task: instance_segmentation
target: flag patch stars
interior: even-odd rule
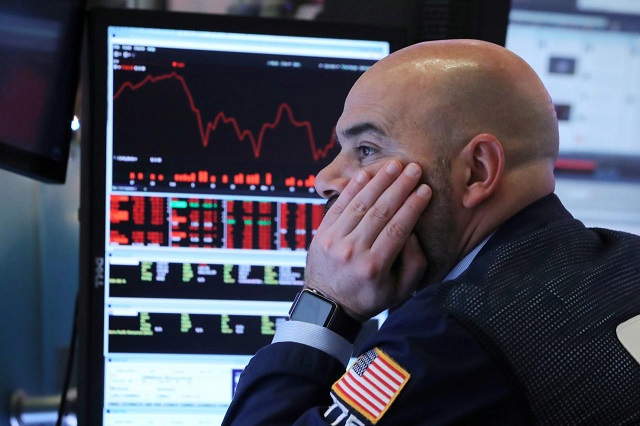
[[[375,348],[361,355],[352,366],[331,388],[334,393],[368,420],[374,424],[383,416],[410,378],[410,374],[379,349]]]

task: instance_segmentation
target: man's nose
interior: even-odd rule
[[[339,195],[346,186],[350,179],[348,167],[341,155],[338,155],[331,163],[320,171],[316,176],[315,187],[318,194],[327,199],[335,195]]]

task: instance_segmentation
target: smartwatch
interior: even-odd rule
[[[328,329],[343,337],[353,344],[363,324],[348,315],[340,305],[335,301],[312,289],[304,289],[297,295],[289,312],[289,319],[319,325]]]

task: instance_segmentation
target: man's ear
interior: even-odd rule
[[[493,135],[489,134],[480,134],[471,139],[458,155],[465,170],[465,177],[466,181],[462,198],[462,202],[465,208],[474,208],[496,192],[502,179],[505,165],[504,153],[501,142]]]

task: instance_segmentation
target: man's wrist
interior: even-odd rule
[[[290,310],[289,315],[291,320],[305,322],[318,325],[326,328],[343,337],[351,343],[355,341],[362,327],[362,323],[350,316],[340,304],[317,291],[312,289],[303,289],[297,296]]]

